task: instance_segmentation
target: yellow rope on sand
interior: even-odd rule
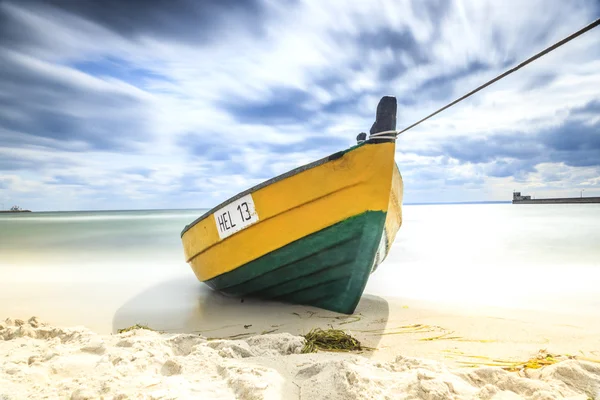
[[[510,372],[516,372],[528,369],[537,369],[570,359],[600,363],[600,360],[581,356],[568,356],[549,353],[544,349],[538,352],[535,356],[527,360],[522,360],[520,361],[496,359],[484,356],[464,355],[462,356],[466,358],[474,358],[486,360],[481,362],[471,360],[467,361],[457,361],[457,363],[472,367],[491,366],[496,366],[501,368]]]

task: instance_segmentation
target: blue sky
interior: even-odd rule
[[[0,202],[36,210],[178,208],[208,208],[256,183],[354,144],[357,133],[370,129],[378,100],[386,94],[398,97],[398,129],[403,128],[599,17],[600,5],[597,0],[556,1],[304,1],[298,0],[142,1],[4,1],[0,2]],[[595,29],[402,135],[398,140],[396,159],[405,180],[405,203],[509,200],[514,189],[539,197],[600,194],[600,31]]]

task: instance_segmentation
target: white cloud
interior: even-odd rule
[[[211,34],[211,40],[186,41],[147,32],[133,36],[113,32],[105,26],[53,7],[2,3],[0,9],[28,30],[33,40],[1,50],[0,59],[10,60],[38,77],[58,83],[50,94],[25,88],[31,106],[82,121],[90,120],[123,121],[124,132],[112,127],[115,137],[131,133],[136,147],[129,149],[86,149],[84,138],[70,138],[70,145],[59,148],[60,140],[1,126],[0,140],[11,143],[12,154],[30,163],[50,158],[61,161],[38,170],[31,166],[0,173],[5,182],[4,196],[31,203],[31,208],[46,209],[68,193],[75,208],[101,208],[108,203],[131,208],[167,206],[178,207],[206,207],[275,174],[324,156],[330,151],[322,148],[277,154],[277,146],[297,142],[311,135],[343,138],[350,145],[358,132],[369,130],[379,98],[387,93],[400,98],[398,125],[400,129],[589,22],[598,8],[593,2],[492,2],[470,1],[440,2],[438,8],[416,1],[391,2],[299,1],[294,3],[265,1],[262,20],[247,21],[237,13],[226,18]],[[405,134],[398,142],[398,161],[407,182],[407,201],[446,200],[509,199],[514,177],[490,178],[496,161],[475,165],[447,157],[425,155],[428,149],[447,142],[518,131],[531,136],[568,120],[570,110],[598,99],[600,81],[600,38],[592,31]],[[294,124],[253,123],[236,117],[232,104],[276,101],[281,90],[305,92],[306,96],[286,99],[281,107],[296,107],[309,117]],[[598,168],[567,167],[558,163],[540,166],[521,185],[547,184],[550,169],[559,169],[563,186],[598,188]],[[105,57],[123,60],[123,68],[144,79],[130,82],[102,63]],[[34,118],[19,108],[0,109],[0,117],[14,121]],[[235,152],[231,160],[213,160],[202,153],[201,148]],[[56,176],[76,176],[89,184],[76,187],[57,183]],[[203,193],[201,205],[191,194],[177,195],[188,183]],[[393,40],[413,40],[417,49],[392,46],[391,32],[399,35]],[[380,78],[383,67],[406,71],[390,79]],[[61,85],[76,89],[81,95],[70,97],[61,92]],[[46,192],[54,201],[50,202],[23,193]],[[133,99],[118,106],[110,104],[115,95]],[[350,104],[331,111],[321,111],[339,100]],[[421,86],[435,78],[433,89],[448,88],[439,94]],[[99,67],[93,71],[74,67],[83,61]],[[418,61],[416,51],[424,53],[428,62]],[[143,174],[125,172],[142,168],[150,172]],[[258,24],[262,34],[248,34]],[[471,71],[467,68],[477,62],[483,67]],[[111,193],[119,199],[110,203]]]

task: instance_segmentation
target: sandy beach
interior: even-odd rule
[[[34,317],[8,318],[0,324],[0,399],[38,398],[59,399],[174,399],[187,398],[220,399],[585,399],[600,399],[600,325],[596,319],[488,307],[460,309],[407,300],[365,296],[354,316],[345,316],[312,308],[229,298],[206,292],[203,302],[207,314],[186,320],[168,312],[155,316],[147,326],[158,331],[138,329],[116,334],[119,329],[150,320],[121,308],[115,315],[113,332],[97,333],[82,325],[58,326]],[[305,340],[302,335],[316,327],[342,329],[358,339],[366,349],[355,352],[333,352],[301,353]],[[176,319],[185,326],[173,328]]]

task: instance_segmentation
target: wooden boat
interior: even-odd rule
[[[212,209],[185,227],[181,235],[186,260],[199,280],[225,295],[244,297],[252,297],[312,306],[351,315],[357,306],[370,275],[385,258],[402,223],[401,207],[403,192],[402,177],[394,159],[395,154],[396,98],[386,96],[380,100],[375,121],[368,137],[364,132],[357,136],[358,143],[354,146],[283,174],[240,193]]]

